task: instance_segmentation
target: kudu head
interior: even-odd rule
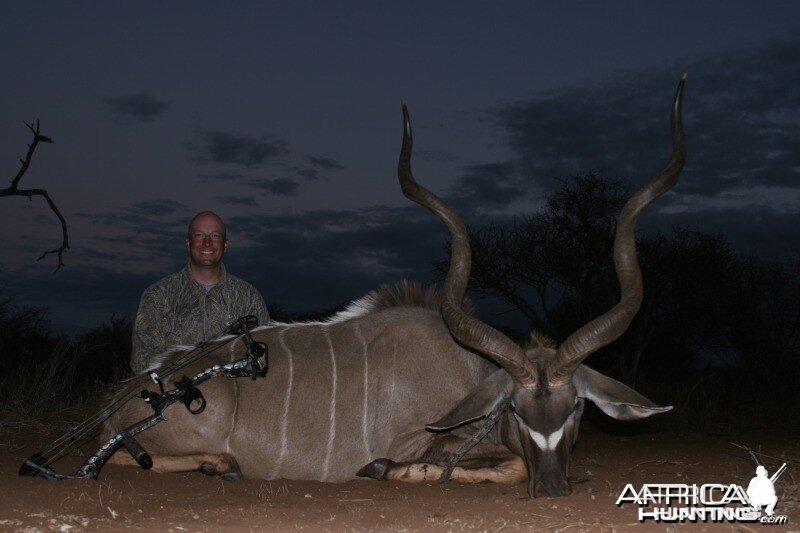
[[[674,185],[684,164],[686,150],[681,118],[681,104],[685,75],[678,85],[671,111],[672,155],[666,167],[627,201],[617,221],[613,255],[621,293],[620,301],[610,310],[577,330],[557,349],[541,344],[525,350],[498,331],[461,311],[460,307],[470,276],[471,254],[466,228],[460,218],[450,206],[415,181],[411,171],[412,134],[407,108],[403,103],[404,133],[398,173],[402,189],[407,197],[432,211],[446,224],[451,235],[451,260],[444,286],[443,317],[451,333],[459,343],[494,360],[502,367],[486,378],[443,418],[429,425],[427,429],[444,431],[481,419],[497,409],[506,409],[500,428],[501,440],[513,451],[523,457],[529,476],[529,497],[568,495],[571,491],[567,475],[570,455],[577,436],[585,400],[591,400],[606,414],[621,420],[635,420],[672,409],[659,406],[626,385],[582,365],[585,358],[618,338],[627,328],[640,307],[643,294],[642,279],[635,246],[635,226],[639,215],[652,201]]]

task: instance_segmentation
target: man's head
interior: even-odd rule
[[[185,244],[190,256],[190,261],[193,266],[203,269],[216,267],[221,263],[228,244],[226,233],[226,226],[220,217],[211,211],[205,211],[196,215],[191,221],[189,225]]]

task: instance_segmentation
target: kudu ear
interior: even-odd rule
[[[448,413],[438,421],[426,425],[427,429],[433,431],[449,430],[461,425],[483,418],[493,410],[495,406],[509,396],[513,382],[512,377],[503,369],[499,369],[486,378],[480,383]]]
[[[621,420],[635,420],[671,410],[672,406],[661,407],[631,388],[584,365],[580,365],[573,374],[573,383],[577,390],[578,396],[588,399],[595,403],[603,412],[612,417]]]

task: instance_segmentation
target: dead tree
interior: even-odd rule
[[[68,231],[66,221],[54,202],[45,189],[19,189],[19,183],[29,167],[31,162],[34,151],[40,142],[49,143],[53,143],[52,139],[40,133],[39,120],[31,124],[26,124],[33,134],[33,141],[28,145],[28,150],[24,159],[20,159],[21,167],[8,188],[0,189],[0,197],[13,196],[27,196],[31,201],[33,196],[43,196],[49,205],[51,209],[58,218],[61,224],[62,232],[62,244],[57,248],[43,252],[36,260],[41,260],[49,254],[57,254],[58,260],[58,264],[54,272],[56,272],[64,265],[63,260],[63,252],[69,248]]]

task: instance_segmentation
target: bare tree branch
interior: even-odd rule
[[[33,141],[28,145],[28,150],[24,159],[20,159],[21,167],[8,188],[0,189],[0,197],[11,196],[27,196],[31,201],[33,196],[43,196],[54,213],[58,218],[61,224],[62,232],[62,244],[57,248],[43,252],[37,259],[37,261],[43,259],[49,254],[57,254],[58,258],[58,264],[54,272],[57,272],[61,267],[65,265],[63,261],[63,252],[69,248],[68,230],[65,219],[45,189],[19,189],[19,183],[29,167],[35,150],[40,142],[49,143],[53,143],[52,139],[40,133],[40,127],[38,119],[35,123],[25,125],[33,132]]]

